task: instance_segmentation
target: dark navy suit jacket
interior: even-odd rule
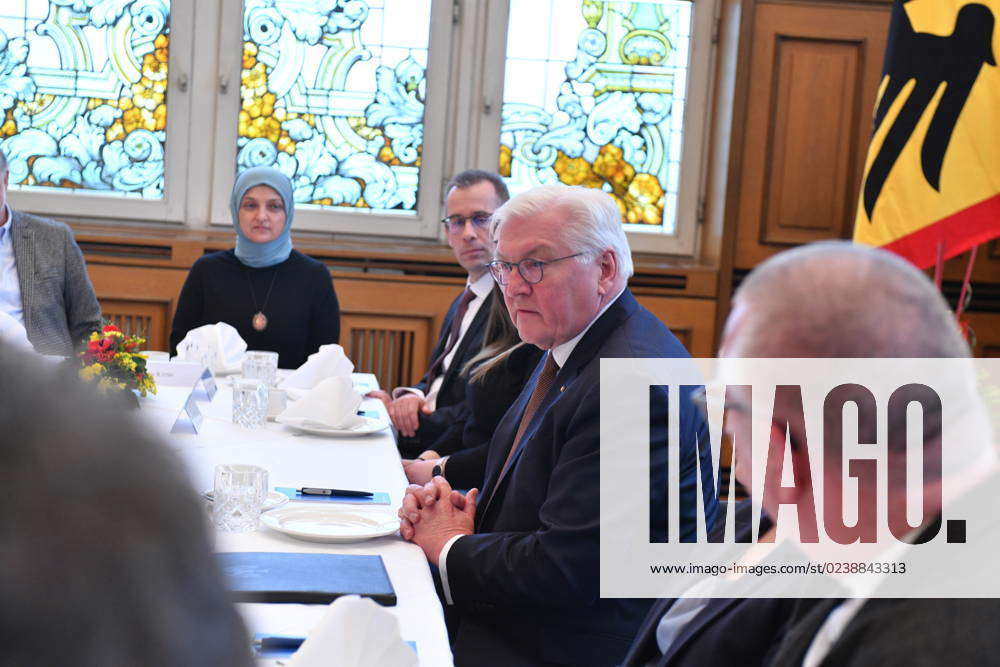
[[[752,667],[768,664],[790,624],[795,609],[801,601],[796,599],[746,598],[712,598],[682,629],[665,653],[660,652],[656,639],[656,633],[661,620],[676,600],[671,598],[656,601],[642,625],[621,667],[701,667],[705,665],[736,665]],[[752,504],[747,500],[735,505],[736,541],[748,541],[752,533]],[[726,524],[724,503],[720,503],[720,510],[713,533],[719,534]],[[762,516],[759,533],[765,533],[772,523]]]
[[[419,426],[416,436],[411,438],[399,437],[399,450],[404,457],[411,458],[430,448],[451,429],[458,428],[460,434],[462,426],[470,416],[469,408],[465,403],[467,384],[467,376],[461,373],[466,363],[481,351],[491,300],[497,296],[492,290],[486,297],[459,343],[449,366],[443,375],[442,383],[437,395],[435,411],[429,415],[419,412]],[[439,338],[429,358],[430,365],[445,348],[452,323],[456,315],[461,298],[461,293],[452,303],[443,322]],[[430,388],[431,382],[426,372],[415,387],[426,393]]]
[[[530,423],[513,458],[508,475],[499,476],[542,363],[500,423],[489,446],[483,492],[476,516],[476,534],[457,539],[447,556],[447,578],[455,606],[449,615],[455,621],[453,651],[457,665],[508,665],[531,664],[611,665],[621,660],[653,600],[599,598],[599,375],[601,358],[660,358],[689,356],[679,341],[626,290],[580,339]],[[682,425],[681,478],[682,494],[696,488],[694,432],[700,430],[705,443],[705,424],[689,409]],[[666,469],[666,399],[650,401],[651,469]],[[716,499],[712,487],[710,454],[705,450],[700,463],[707,516],[715,515]],[[651,506],[666,506],[665,470],[662,480],[651,479]]]

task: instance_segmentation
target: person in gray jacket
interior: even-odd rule
[[[0,311],[9,315],[25,328],[28,339],[39,353],[53,355],[70,356],[77,345],[101,324],[101,310],[87,273],[84,259],[69,227],[63,223],[29,214],[13,211],[7,202],[8,168],[6,157],[0,151]]]

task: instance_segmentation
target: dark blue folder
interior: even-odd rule
[[[327,554],[259,552],[232,552],[218,554],[229,587],[237,602],[297,603],[326,604],[341,596],[354,594],[370,598],[384,606],[395,606],[397,598],[381,557],[377,555]]]

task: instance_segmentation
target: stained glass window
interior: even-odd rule
[[[326,207],[350,207],[358,211],[415,213],[423,139],[425,80],[430,22],[431,0],[245,0],[243,53],[237,163],[237,171],[260,165],[273,166],[292,178],[296,202]]]
[[[167,121],[166,109],[170,0],[4,0],[0,5],[0,144],[8,158],[10,184],[25,189],[63,188],[84,189],[140,199],[162,200],[164,191],[164,151]]]
[[[689,0],[630,2],[582,0],[511,0],[500,143],[500,168],[513,194],[539,184],[559,182],[601,188],[614,196],[629,230],[675,231],[692,6]]]

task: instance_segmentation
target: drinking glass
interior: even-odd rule
[[[244,464],[222,464],[215,467],[213,499],[213,508],[214,522],[217,529],[224,532],[249,532],[257,529],[263,503],[269,491],[267,470],[256,466]]]
[[[259,379],[243,378],[237,378],[233,380],[232,399],[232,422],[245,428],[254,429],[263,425],[267,415],[269,396],[269,387],[267,383]]]
[[[260,379],[270,386],[274,386],[276,377],[278,365],[278,353],[267,351],[247,351],[242,366],[242,373],[243,377],[248,378]]]

